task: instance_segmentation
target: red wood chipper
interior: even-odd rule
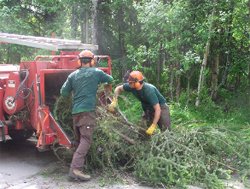
[[[50,105],[54,103],[57,97],[60,96],[60,89],[69,74],[80,66],[77,64],[80,49],[87,49],[95,51],[98,47],[95,45],[87,44],[83,44],[79,41],[75,40],[69,40],[50,38],[27,36],[3,33],[0,33],[0,42],[17,44],[60,52],[59,55],[38,56],[32,61],[26,61],[22,62],[18,65],[8,64],[0,64],[0,141],[4,141],[9,138],[13,140],[23,140],[27,139],[36,133],[37,139],[37,147],[40,151],[49,149],[55,142],[65,147],[70,148],[71,146],[71,142],[69,138],[55,119],[54,119]],[[97,62],[97,67],[109,74],[111,74],[111,60],[109,56],[101,55],[103,56],[96,56]]]

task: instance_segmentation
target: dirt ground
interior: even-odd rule
[[[131,177],[127,175],[123,175],[117,179],[113,175],[109,177],[98,176],[98,172],[89,182],[72,182],[68,181],[67,172],[68,174],[68,167],[63,165],[58,162],[56,158],[52,152],[37,152],[35,145],[35,141],[30,140],[22,144],[14,143],[12,141],[8,141],[5,143],[0,143],[0,189],[70,189],[76,189],[80,188],[93,189],[151,189],[157,187],[151,187],[142,185],[138,183]],[[226,187],[228,189],[247,189],[242,183],[237,180],[231,180],[229,181],[225,181]],[[201,188],[193,186],[189,186],[188,189],[201,189]],[[164,188],[163,186],[158,188]]]

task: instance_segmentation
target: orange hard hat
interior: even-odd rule
[[[80,52],[79,57],[81,59],[87,58],[88,59],[93,59],[94,57],[94,53],[93,53],[89,50],[82,50],[84,51]]]
[[[129,82],[139,82],[144,80],[144,78],[143,74],[139,71],[133,71],[129,74],[128,81]]]
[[[85,64],[90,63],[90,65],[91,67],[95,65],[94,54],[89,50],[82,50],[84,51],[80,52],[79,56],[78,65],[81,66],[83,65],[81,64]]]

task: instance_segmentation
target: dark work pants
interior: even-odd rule
[[[75,133],[75,137],[77,141],[78,139],[79,144],[75,152],[74,153],[73,158],[71,164],[71,168],[74,169],[82,170],[85,160],[85,158],[91,145],[92,141],[92,137],[94,129],[96,126],[96,116],[95,112],[84,112],[82,113],[81,113],[73,115],[73,125]]]
[[[157,124],[158,124],[158,125],[161,130],[161,131],[170,130],[171,126],[170,116],[170,112],[169,108],[167,104],[162,104],[164,105],[160,105],[161,109],[161,115],[159,120]],[[146,119],[148,125],[150,126],[152,123],[154,116],[154,111],[146,110],[144,113],[144,114],[143,118]]]

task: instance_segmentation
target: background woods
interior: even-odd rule
[[[110,54],[113,60],[115,78],[121,79],[128,69],[139,69],[143,71],[149,81],[157,85],[171,101],[178,101],[183,92],[189,99],[192,92],[196,92],[196,106],[200,104],[202,91],[207,89],[207,93],[214,101],[218,100],[222,89],[233,91],[248,87],[250,83],[249,62],[249,0],[230,0],[226,1],[214,0],[204,0],[200,1],[188,0],[140,1],[126,0],[106,1],[100,0],[48,1],[0,1],[1,31],[3,32],[41,36],[51,36],[54,32],[58,38],[79,39],[85,43],[94,43],[99,45],[99,54]],[[0,63],[19,63],[21,58],[25,59],[33,55],[35,50],[13,45],[2,45],[0,51]]]

